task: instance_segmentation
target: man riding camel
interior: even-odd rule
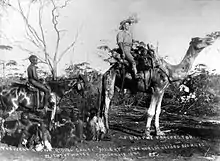
[[[139,78],[138,77],[137,72],[136,63],[133,56],[132,56],[131,52],[132,44],[133,40],[132,35],[129,30],[132,23],[134,23],[134,20],[130,18],[126,20],[123,20],[120,24],[119,30],[121,30],[117,35],[116,39],[121,53],[122,59],[126,59],[130,64],[132,67],[133,74],[132,72],[132,74],[135,79]]]
[[[45,92],[44,93],[44,104],[43,108],[49,107],[48,106],[48,101],[50,93],[49,89],[43,84],[42,84],[38,78],[37,70],[37,66],[36,66],[38,62],[38,60],[37,56],[33,55],[32,54],[29,58],[30,63],[32,63],[28,66],[27,70],[28,78],[29,83],[33,85],[35,87],[41,91]],[[37,108],[39,108],[39,104],[37,104]],[[37,102],[39,101],[39,97],[36,99],[38,99]]]

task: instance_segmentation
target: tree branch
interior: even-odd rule
[[[75,42],[74,40],[73,44],[72,42],[69,47],[68,47],[66,52],[62,53],[58,59],[58,61],[57,60],[58,51],[61,38],[60,34],[62,31],[63,30],[59,30],[58,27],[58,22],[57,18],[59,17],[59,13],[55,13],[57,12],[59,8],[62,9],[66,7],[71,0],[65,0],[64,4],[60,6],[56,6],[55,2],[56,1],[52,0],[51,1],[53,5],[52,16],[52,21],[55,31],[57,35],[56,48],[55,47],[54,61],[56,61],[59,62],[63,55],[73,46],[74,46]]]
[[[26,17],[28,21],[29,18],[31,6],[33,2],[32,0],[28,5],[28,9]]]
[[[45,49],[46,47],[46,45],[44,33],[42,25],[42,17],[43,5],[41,0],[40,1],[39,14],[38,13],[39,19],[39,25],[41,33],[42,39],[43,42],[42,42],[44,46]]]
[[[39,24],[42,40],[43,46],[44,48],[43,49],[45,57],[46,62],[49,58],[51,58],[47,52],[47,49],[45,37],[44,34],[45,36],[42,24],[42,19],[43,5],[41,0],[40,1],[40,6],[38,14],[39,18]]]
[[[75,37],[75,40],[61,53],[58,60],[56,61],[59,62],[66,53],[74,46],[77,40],[79,34],[78,31]]]
[[[59,49],[62,37],[62,34],[61,34],[64,30],[59,29],[59,23],[58,19],[60,15],[59,10],[65,8],[71,0],[62,0],[65,1],[61,4],[62,1],[57,2],[57,0],[48,0],[52,6],[51,15],[52,13],[52,24],[55,31],[55,33],[57,37],[55,47],[55,51],[54,56],[50,56],[47,51],[47,45],[45,37],[45,32],[43,26],[42,17],[43,19],[43,13],[45,5],[44,0],[30,0],[27,7],[29,7],[25,11],[22,5],[21,0],[17,0],[18,6],[19,7],[14,7],[10,5],[8,6],[10,6],[20,14],[24,21],[25,27],[25,35],[26,39],[39,49],[44,52],[45,59],[42,59],[41,62],[46,63],[48,64],[50,68],[53,75],[57,73],[54,73],[54,69],[56,68],[56,65],[61,59],[75,44],[77,40],[79,34],[78,31],[76,35],[74,41],[70,43],[64,51],[60,53],[58,57]],[[30,24],[29,18],[31,14],[30,11],[31,13],[32,5],[36,2],[39,4],[38,17],[39,18],[38,23],[39,27],[39,31],[35,29],[33,25]],[[24,51],[28,52],[29,54],[34,53],[29,50],[21,45],[17,46]]]
[[[30,32],[33,37],[31,38],[34,38],[33,42],[34,40],[38,42],[37,45],[38,43],[41,47],[43,43],[43,41],[38,35],[38,34],[34,28],[30,25],[28,20],[27,17],[25,17],[23,10],[21,6],[20,0],[16,0],[18,1],[19,10],[18,10],[24,20],[29,32]]]
[[[28,49],[23,47],[24,46],[18,45],[14,45],[16,46],[22,50],[29,53],[30,54],[31,54],[33,53],[34,52]]]
[[[56,6],[54,0],[51,0],[52,4],[53,4],[52,15],[52,20],[53,26],[57,35],[56,48],[55,47],[54,61],[56,61],[58,51],[59,47],[60,39],[60,32],[58,28],[58,23],[57,19],[59,16],[59,14],[56,14],[56,11],[58,7]]]
[[[66,7],[71,0],[66,0],[63,5],[58,8],[62,8],[61,9]]]
[[[42,23],[42,17],[43,7],[42,0],[39,0],[40,5],[38,13],[39,23],[38,21],[40,30],[41,38],[40,37],[37,32],[30,24],[28,20],[28,19],[30,12],[31,8],[31,4],[35,3],[37,1],[31,1],[28,5],[28,9],[26,17],[22,8],[20,0],[17,0],[19,8],[18,9],[10,5],[13,9],[20,13],[20,14],[24,20],[25,24],[25,31],[26,29],[25,36],[27,40],[28,40],[34,45],[38,48],[44,51],[45,59],[51,59],[51,58],[47,52],[46,47],[45,35],[43,30]],[[30,51],[26,50],[24,51],[28,51],[30,54]],[[20,47],[21,49],[21,46]]]
[[[32,43],[34,43],[32,44],[39,48],[42,49],[42,48],[32,37],[28,32],[28,30],[26,30],[26,33],[25,38],[31,42]]]
[[[28,12],[27,16],[26,18],[23,11],[23,10],[21,6],[20,0],[17,0],[17,1],[19,8],[14,7],[14,6],[9,3],[8,4],[9,7],[16,11],[21,15],[24,20],[25,24],[25,28],[26,32],[25,31],[26,35],[26,38],[36,46],[39,48],[43,48],[41,46],[40,40],[36,37],[38,36],[36,31],[34,29],[29,23],[27,18],[28,18],[29,14]],[[31,5],[29,5],[28,11],[29,13]]]
[[[53,67],[50,59],[46,59],[44,62],[44,59],[40,58],[40,63],[43,63],[49,65],[52,75],[53,73]]]

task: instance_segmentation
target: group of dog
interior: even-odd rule
[[[90,140],[95,141],[99,141],[103,139],[106,132],[106,131],[103,120],[98,116],[98,111],[95,107],[86,112],[83,118],[79,113],[78,111],[72,112],[68,112],[64,111],[60,113],[61,114],[56,116],[58,116],[57,120],[59,120],[55,126],[54,132],[56,146],[61,147],[69,147],[73,145],[76,145],[77,142],[90,141]]]
[[[44,149],[44,148],[48,150],[52,150],[51,141],[51,134],[48,129],[47,122],[46,120],[40,119],[32,115],[27,112],[22,112],[20,116],[20,119],[9,121],[4,122],[4,124],[1,130],[1,142],[3,142],[20,147],[25,147],[31,149],[35,149],[36,151],[40,151]]]
[[[21,147],[25,147],[31,149],[35,149],[36,151],[40,151],[44,149],[51,151],[52,147],[61,148],[69,148],[76,145],[77,143],[87,141],[98,141],[102,140],[106,131],[105,130],[104,124],[102,120],[98,115],[98,109],[93,108],[86,112],[85,119],[82,119],[81,115],[80,115],[78,110],[72,110],[72,112],[68,112],[64,110],[60,113],[56,115],[55,121],[50,128],[49,126],[48,119],[41,119],[34,117],[30,114],[26,112],[22,112],[20,119],[16,120],[13,126],[9,127],[5,126],[5,136],[18,137],[17,146]]]

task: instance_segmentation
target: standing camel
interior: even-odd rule
[[[109,129],[108,116],[111,99],[113,98],[114,92],[114,87],[116,86],[120,88],[122,87],[122,81],[123,83],[123,88],[139,92],[145,92],[151,94],[151,100],[150,105],[148,109],[146,109],[147,119],[146,125],[145,132],[146,137],[150,137],[150,129],[152,120],[155,115],[155,129],[156,135],[165,135],[160,129],[159,124],[159,118],[161,111],[161,104],[165,91],[170,83],[178,82],[182,80],[186,77],[189,70],[190,70],[195,59],[202,50],[214,43],[216,39],[220,36],[220,32],[215,32],[203,38],[196,37],[191,40],[189,47],[182,61],[177,65],[172,65],[164,60],[160,60],[157,66],[153,68],[140,71],[141,79],[134,81],[131,77],[127,77],[123,78],[119,73],[124,68],[118,63],[113,64],[107,72],[103,75],[102,86],[102,100],[100,106],[100,116],[103,120],[107,133]]]

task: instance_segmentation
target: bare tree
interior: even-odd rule
[[[23,19],[24,20],[25,28],[25,37],[29,42],[40,50],[40,53],[43,53],[43,57],[38,54],[39,57],[42,63],[45,63],[49,65],[52,74],[54,79],[56,79],[57,75],[57,68],[58,64],[66,53],[67,53],[72,49],[73,49],[78,37],[79,33],[79,31],[78,30],[75,36],[74,36],[72,41],[66,46],[64,50],[60,50],[61,36],[63,31],[64,33],[64,30],[59,29],[59,21],[58,19],[60,15],[59,10],[66,8],[71,1],[72,0],[29,0],[28,5],[26,11],[22,5],[21,0],[17,0],[17,6],[13,6],[12,4],[8,3],[8,6],[19,13]],[[43,12],[45,8],[49,9],[49,6],[52,6],[50,13],[52,17],[51,21],[54,31],[56,35],[56,42],[54,51],[51,54],[48,50],[48,43],[46,40],[47,33],[44,30],[42,19],[43,21]],[[31,23],[29,16],[30,16],[31,10],[32,5],[38,6],[37,27],[32,24]],[[24,47],[20,44],[19,43],[18,47],[24,51],[25,51],[31,54],[35,52],[29,49]]]
[[[9,0],[0,0],[0,5],[1,9],[2,9],[9,4]]]

